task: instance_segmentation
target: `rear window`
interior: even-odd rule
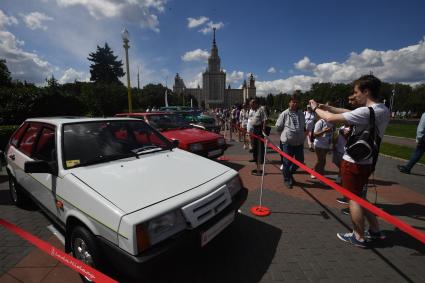
[[[16,130],[12,137],[10,142],[13,146],[17,147],[18,143],[26,129],[28,125],[28,123],[24,123],[18,130]]]
[[[18,149],[25,154],[29,156],[31,156],[33,149],[34,143],[36,140],[36,138],[41,127],[41,124],[37,123],[30,123],[30,124],[26,130],[19,144]]]

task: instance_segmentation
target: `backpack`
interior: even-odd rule
[[[368,107],[369,111],[369,128],[364,130],[359,133],[353,134],[353,128],[348,138],[346,146],[346,152],[355,162],[366,160],[372,157],[372,167],[374,171],[379,154],[381,139],[376,133],[375,117],[375,113],[372,107]],[[352,127],[355,129],[355,126]]]

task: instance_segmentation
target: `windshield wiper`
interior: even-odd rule
[[[139,155],[145,153],[149,153],[151,152],[163,150],[164,149],[160,147],[155,145],[149,145],[134,149],[133,148],[132,152],[137,155]]]
[[[138,155],[133,152],[129,152],[124,154],[104,155],[100,155],[85,162],[77,165],[72,168],[78,167],[96,164],[106,162],[112,161],[116,160],[130,157],[134,157],[138,158]]]

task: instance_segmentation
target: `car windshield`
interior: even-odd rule
[[[171,143],[164,137],[142,121],[122,120],[124,121],[111,120],[113,121],[100,121],[79,123],[67,124],[63,126],[63,146],[64,168],[70,168],[100,163],[130,157],[135,157],[139,158],[140,155],[171,148]]]
[[[148,115],[147,118],[150,124],[150,125],[159,130],[181,129],[185,128],[189,128],[191,127],[189,123],[180,115],[174,114],[157,114],[155,115]]]

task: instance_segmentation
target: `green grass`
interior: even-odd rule
[[[386,130],[385,134],[388,135],[401,137],[412,138],[416,138],[416,135],[417,125],[405,124],[389,124]]]
[[[380,153],[400,158],[404,159],[409,160],[412,154],[414,149],[404,146],[397,145],[383,142],[381,145],[380,149]],[[418,163],[421,163],[425,165],[425,154],[419,161]]]

